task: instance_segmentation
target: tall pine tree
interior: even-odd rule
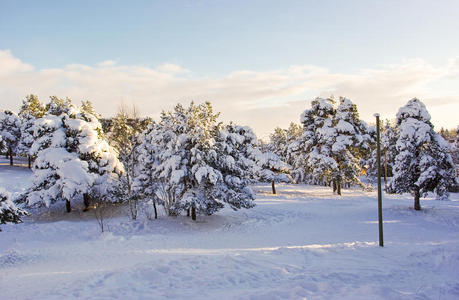
[[[275,128],[274,132],[270,136],[270,143],[269,150],[277,155],[283,161],[289,164],[293,161],[289,161],[288,148],[291,143],[296,140],[302,135],[303,131],[302,127],[295,123],[291,122],[288,129],[282,129],[279,127]]]
[[[45,107],[39,100],[37,96],[31,94],[27,96],[22,105],[18,114],[21,120],[21,136],[18,147],[18,153],[24,155],[28,156],[28,167],[31,168],[32,157],[29,152],[34,140],[33,133],[34,126],[35,120],[42,117],[45,113]]]
[[[192,104],[186,109],[180,104],[175,107],[174,111],[162,114],[159,124],[161,130],[156,140],[157,144],[162,148],[155,171],[156,178],[163,184],[163,188],[167,196],[164,200],[167,213],[174,215],[180,214],[182,210],[191,210],[192,218],[196,219],[196,213],[211,214],[224,206],[212,196],[212,187],[221,179],[221,175],[208,163],[214,153],[211,149],[215,143],[215,133],[218,129],[219,124],[217,122],[218,114],[213,113],[210,103],[198,105]]]
[[[355,184],[363,186],[359,178],[362,172],[362,168],[361,159],[369,156],[370,152],[370,145],[373,141],[368,133],[368,126],[364,122],[360,120],[356,105],[349,99],[341,97],[333,122],[335,130],[334,142],[332,148],[332,157],[338,166],[332,173],[332,183],[338,194],[341,195],[341,188],[343,184]]]
[[[118,196],[128,201],[130,206],[131,218],[136,220],[137,214],[137,206],[138,196],[133,190],[133,183],[135,175],[135,167],[139,164],[136,150],[140,143],[139,139],[138,139],[141,133],[151,122],[151,118],[141,118],[138,116],[136,107],[134,106],[130,109],[121,103],[117,115],[112,119],[110,128],[107,134],[111,145],[117,150],[119,159],[123,164],[125,171],[121,179],[122,189],[122,193]]]
[[[162,187],[155,175],[155,169],[159,162],[159,155],[162,150],[158,145],[156,139],[161,132],[161,131],[157,124],[153,123],[146,128],[139,137],[139,145],[136,150],[137,161],[138,161],[137,167],[133,181],[133,190],[136,198],[148,199],[153,204],[155,219],[158,217],[157,208],[157,204],[163,204],[161,198],[168,198],[166,197],[158,197],[159,191]]]
[[[333,119],[336,112],[334,105],[335,101],[331,98],[324,99],[322,98],[316,98],[311,103],[311,108],[304,111],[301,116],[300,120],[303,126],[303,133],[300,138],[289,145],[288,155],[293,167],[292,174],[296,182],[306,182],[314,184],[323,184],[328,185],[331,181],[332,173],[339,167],[332,157],[332,148],[336,134],[336,131],[333,124]]]
[[[414,210],[421,210],[420,198],[425,195],[430,191],[435,191],[439,198],[448,198],[448,187],[455,184],[456,180],[454,172],[454,167],[452,159],[447,150],[447,145],[443,138],[435,132],[425,105],[419,100],[415,98],[399,109],[396,120],[399,136],[396,144],[397,154],[395,158],[394,175],[389,186],[389,191],[395,193],[411,192],[414,196]]]
[[[13,112],[9,110],[0,111],[0,136],[2,136],[2,140],[6,146],[8,155],[10,159],[10,165],[13,165],[13,156],[16,152],[17,148],[21,135],[21,122],[19,117]]]
[[[78,108],[73,105],[69,99],[61,101],[55,96],[47,107],[49,113],[35,122],[34,135],[35,140],[30,150],[31,154],[37,157],[33,166],[34,177],[31,186],[25,196],[28,205],[42,203],[48,206],[52,203],[62,200],[66,202],[67,212],[71,211],[71,202],[78,195],[82,195],[85,199],[85,205],[88,197],[92,194],[109,201],[114,199],[110,197],[116,190],[119,178],[123,171],[123,167],[117,158],[115,150],[109,146],[103,135],[101,126],[97,118],[86,112],[82,113]]]

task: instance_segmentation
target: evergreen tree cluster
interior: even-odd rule
[[[311,103],[311,107],[302,113],[300,119],[302,130],[297,130],[298,126],[291,122],[289,129],[276,128],[270,139],[269,148],[286,162],[292,166],[291,174],[297,182],[330,186],[340,195],[342,186],[357,185],[364,186],[358,177],[365,173],[371,180],[376,178],[377,170],[375,141],[376,137],[375,127],[366,125],[359,117],[356,105],[346,98],[341,97],[337,104],[333,98],[316,98]],[[387,120],[381,126],[381,163],[387,192],[396,193],[410,192],[414,195],[416,209],[420,209],[419,198],[429,192],[435,192],[440,200],[448,197],[448,190],[457,185],[455,170],[459,164],[457,132],[441,130],[439,134],[434,131],[425,105],[415,97],[405,106],[399,109],[395,123]],[[449,145],[442,137],[447,137]]]
[[[291,123],[287,129],[276,128],[270,136],[270,144],[263,144],[249,127],[220,122],[210,103],[198,104],[191,103],[187,108],[179,104],[170,111],[163,111],[158,121],[138,116],[135,107],[131,110],[122,105],[117,115],[110,119],[101,119],[89,101],[84,101],[78,107],[71,100],[52,96],[47,104],[42,104],[35,95],[28,95],[23,102],[18,115],[11,111],[0,111],[0,150],[8,156],[12,166],[14,154],[26,156],[34,173],[32,184],[16,201],[25,205],[49,205],[63,200],[69,213],[75,199],[83,199],[87,210],[92,200],[107,202],[128,202],[132,219],[137,219],[139,201],[152,203],[156,218],[158,206],[162,206],[167,216],[175,216],[185,213],[195,219],[197,214],[211,215],[226,205],[236,210],[254,207],[254,194],[250,188],[251,183],[259,181],[270,182],[274,193],[276,182],[299,182],[329,186],[340,196],[342,188],[354,185],[365,187],[359,177],[365,173],[370,177],[376,177],[375,128],[360,120],[356,105],[348,98],[316,98],[301,115],[299,124]],[[399,110],[395,122],[386,121],[381,129],[382,161],[387,191],[395,193],[411,192],[415,197],[415,209],[420,209],[419,198],[434,190],[441,199],[448,197],[448,188],[457,184],[454,169],[458,146],[457,133],[446,131],[435,132],[424,104],[416,98]],[[9,196],[2,191],[1,222],[19,222],[24,211],[15,207]],[[441,135],[449,140],[449,145]]]
[[[292,175],[297,182],[303,182],[307,183],[333,186],[333,190],[340,194],[342,186],[354,184],[363,186],[359,178],[362,172],[362,161],[368,157],[373,140],[368,127],[359,117],[356,105],[346,98],[341,97],[337,106],[333,98],[316,98],[311,103],[311,108],[306,110],[301,114],[300,121],[302,125],[302,130],[293,122],[287,130],[276,129],[271,136],[271,146],[274,152],[279,154],[287,162],[292,165]]]
[[[86,211],[92,202],[129,202],[131,217],[136,220],[139,200],[152,203],[157,218],[157,206],[163,206],[167,215],[175,216],[184,212],[196,219],[197,214],[210,215],[227,205],[235,210],[254,207],[254,194],[248,185],[257,180],[288,182],[288,166],[274,153],[261,151],[256,136],[250,128],[233,124],[223,124],[218,121],[219,113],[214,113],[210,103],[196,105],[192,103],[188,108],[178,104],[173,111],[163,112],[157,124],[150,118],[139,118],[134,110],[129,112],[123,105],[115,118],[102,122],[89,101],[83,101],[80,107],[74,105],[70,99],[63,99],[53,96],[46,105],[42,104],[35,95],[29,95],[23,102],[18,116],[9,111],[0,112],[2,142],[8,150],[11,161],[14,153],[29,157],[29,165],[34,173],[31,186],[15,200],[25,206],[43,205],[48,206],[60,201],[65,201],[66,210],[70,213],[73,202],[83,198]]]
[[[222,208],[226,204],[235,209],[254,207],[254,195],[249,186],[250,179],[255,163],[247,154],[256,146],[256,138],[252,131],[247,127],[236,126],[232,124],[224,125],[218,121],[219,114],[213,112],[210,103],[198,105],[192,104],[186,108],[179,104],[170,112],[163,112],[158,123],[151,124],[140,137],[141,143],[137,150],[140,163],[136,173],[134,187],[139,194],[152,200],[154,204],[158,203],[163,205],[167,215],[178,215],[185,210],[195,220],[197,213],[210,215]]]

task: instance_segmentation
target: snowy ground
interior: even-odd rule
[[[102,235],[92,211],[84,213],[77,209],[66,215],[63,206],[36,210],[19,225],[3,225],[0,235],[0,299],[161,299],[168,298],[191,299],[453,299],[459,299],[459,194],[451,194],[451,201],[421,200],[424,210],[417,212],[411,209],[413,199],[408,195],[400,196],[384,195],[385,248],[377,247],[377,210],[376,193],[345,189],[343,197],[333,196],[328,188],[300,185],[283,185],[278,187],[279,195],[271,195],[269,185],[254,186],[258,196],[255,209],[238,211],[224,210],[210,217],[199,216],[196,223],[185,217],[167,218],[162,214],[158,220],[148,220],[142,212],[138,221],[130,221],[124,207],[112,207],[107,223],[110,231]],[[25,168],[0,165],[0,185],[13,192],[19,191],[29,181],[31,173]]]

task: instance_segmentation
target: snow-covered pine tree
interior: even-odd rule
[[[111,145],[117,150],[120,161],[127,165],[126,171],[130,169],[131,165],[127,163],[131,155],[133,148],[134,141],[136,134],[135,129],[129,124],[130,114],[125,106],[121,105],[118,112],[112,121],[111,127],[109,133],[109,137]],[[129,183],[129,189],[130,187],[130,175],[132,175],[132,171],[127,171],[127,176]]]
[[[257,148],[257,139],[255,134],[250,127],[238,125],[231,123],[226,125],[219,131],[216,139],[215,148],[216,155],[212,155],[211,163],[222,175],[222,180],[218,182],[215,188],[215,194],[217,198],[226,203],[234,210],[242,208],[251,208],[255,206],[254,201],[255,195],[249,186],[252,180],[256,175],[255,173],[257,169],[254,157],[254,153]]]
[[[293,168],[292,175],[296,182],[306,182],[314,184],[320,184],[329,185],[331,181],[332,173],[339,167],[333,158],[332,148],[336,134],[336,131],[333,124],[333,120],[336,110],[334,107],[334,101],[331,97],[326,99],[320,98],[316,98],[311,103],[311,108],[304,111],[301,116],[300,120],[303,126],[303,133],[300,138],[289,145],[288,152],[288,156]]]
[[[270,145],[269,150],[277,155],[283,161],[287,163],[292,163],[287,160],[289,159],[288,154],[288,148],[290,144],[298,139],[302,135],[303,131],[301,126],[295,123],[291,122],[288,129],[282,129],[279,127],[275,128],[274,133],[270,135]]]
[[[185,150],[177,146],[178,142],[178,129],[176,125],[180,122],[175,120],[175,115],[185,110],[181,105],[176,105],[174,109],[175,113],[162,111],[159,124],[153,127],[151,131],[143,138],[146,142],[138,149],[139,153],[144,152],[144,147],[148,145],[150,147],[145,151],[153,151],[152,156],[146,158],[151,160],[148,164],[152,166],[153,177],[155,182],[155,193],[163,204],[166,215],[171,216],[179,215],[181,211],[180,205],[175,204],[182,195],[184,188],[183,183],[183,179],[186,169],[183,165],[187,162],[181,160]],[[137,184],[137,193],[143,193],[148,195],[149,191],[142,191],[142,184]],[[142,177],[142,171],[138,174]]]
[[[136,150],[137,161],[137,165],[132,187],[135,195],[138,198],[148,199],[148,202],[151,202],[153,206],[155,217],[157,220],[157,204],[162,204],[161,200],[157,195],[157,191],[162,187],[154,175],[156,166],[158,165],[158,158],[161,151],[156,140],[157,136],[161,133],[156,123],[152,123],[142,132],[138,139],[139,141],[139,145]]]
[[[288,150],[289,145],[291,144],[302,136],[303,132],[303,126],[293,122],[291,122],[289,126],[286,130],[286,140],[285,157],[281,156],[280,157],[283,161],[290,165],[293,163],[289,157]]]
[[[111,145],[117,150],[119,159],[123,164],[125,171],[121,179],[121,183],[123,187],[121,197],[129,202],[131,218],[136,220],[137,214],[137,201],[138,199],[132,189],[133,179],[135,175],[135,167],[138,163],[136,153],[136,149],[139,145],[139,141],[138,139],[143,129],[145,129],[152,120],[148,118],[142,119],[139,118],[135,105],[130,111],[124,104],[121,104],[118,111],[117,115],[113,118],[108,135]]]
[[[40,101],[36,95],[31,94],[26,96],[25,100],[22,101],[22,104],[18,116],[23,117],[30,115],[36,118],[40,118],[41,117],[46,113],[46,109],[45,107]]]
[[[13,112],[9,110],[0,111],[0,136],[2,136],[2,141],[4,142],[8,152],[7,152],[10,159],[10,165],[13,166],[13,156],[16,152],[19,141],[21,136],[21,132],[20,130],[21,126],[21,122],[18,116]]]
[[[424,196],[430,191],[435,191],[439,198],[447,198],[448,194],[447,187],[456,184],[454,171],[454,167],[451,156],[447,153],[447,145],[444,139],[433,130],[433,126],[430,121],[430,116],[424,104],[419,100],[415,98],[399,109],[396,120],[399,136],[396,144],[397,152],[394,168],[394,175],[389,186],[389,192],[396,193],[411,192],[414,196],[414,210],[421,210],[420,197]]]
[[[163,112],[155,130],[151,131],[146,138],[150,144],[157,145],[149,149],[152,153],[157,152],[149,158],[154,171],[152,176],[156,182],[157,189],[156,194],[162,200],[167,215],[177,215],[184,211],[190,212],[194,221],[197,213],[212,214],[223,207],[225,202],[234,209],[253,207],[254,195],[248,186],[255,162],[246,155],[247,151],[256,141],[252,131],[248,128],[231,124],[224,127],[217,120],[219,114],[213,112],[212,106],[208,103],[197,105],[192,103],[186,108],[179,104],[170,112]]]
[[[216,153],[212,149],[215,143],[215,138],[218,127],[217,119],[219,114],[214,114],[210,103],[198,105],[191,103],[189,107],[185,109],[181,104],[176,105],[172,112],[163,112],[159,124],[160,131],[156,141],[158,145],[162,150],[159,155],[155,173],[157,179],[164,185],[162,189],[167,198],[163,199],[167,214],[172,215],[177,215],[184,210],[191,210],[192,218],[196,220],[196,213],[211,214],[223,207],[223,203],[215,199],[212,189],[223,176],[208,163],[212,155],[216,157]]]
[[[337,167],[333,169],[331,176],[334,191],[341,195],[341,190],[342,184],[356,184],[363,186],[358,177],[362,172],[360,160],[368,157],[370,153],[370,145],[373,141],[368,133],[368,127],[365,122],[360,120],[356,105],[350,100],[340,96],[340,102],[337,108],[333,121],[335,133],[327,136],[327,141],[331,138],[333,139],[332,152],[331,156],[336,163]]]
[[[60,99],[54,97],[48,106],[50,113],[35,121],[34,136],[35,140],[30,150],[31,154],[37,157],[33,165],[34,176],[31,186],[24,197],[28,205],[41,203],[47,206],[57,201],[62,200],[66,201],[67,212],[71,211],[71,201],[78,195],[83,195],[85,199],[85,205],[88,196],[94,193],[109,201],[116,200],[110,197],[117,188],[119,177],[123,171],[123,165],[117,160],[116,152],[103,137],[101,126],[97,118],[87,113],[81,114],[80,110],[71,104],[69,99],[63,102],[55,101]]]
[[[274,131],[270,136],[270,145],[269,149],[274,153],[280,157],[286,158],[287,154],[287,150],[288,146],[287,139],[287,135],[286,130],[279,127],[275,127]]]
[[[19,154],[26,155],[28,158],[28,167],[31,168],[31,162],[32,158],[29,152],[31,146],[34,140],[33,135],[33,131],[34,123],[37,118],[41,118],[46,113],[44,105],[40,102],[37,96],[31,94],[31,95],[26,96],[26,98],[23,102],[18,115],[21,120],[21,137],[17,148]]]
[[[21,209],[16,207],[14,203],[10,200],[10,193],[5,190],[4,188],[0,187],[0,224],[13,223],[18,223],[22,222],[20,218],[22,216],[28,215],[29,214],[25,211]],[[1,227],[0,230],[1,232]]]
[[[100,114],[97,113],[93,107],[92,102],[88,100],[82,100],[81,103],[80,110],[83,115],[86,113],[95,117],[99,120],[101,119],[101,118]]]
[[[49,101],[45,106],[46,114],[50,114],[53,115],[58,116],[64,113],[69,115],[75,112],[75,107],[69,98],[63,99],[59,98],[56,96],[51,96]]]

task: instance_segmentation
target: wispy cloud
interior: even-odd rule
[[[190,72],[190,71],[178,65],[169,63],[164,63],[156,68],[156,70],[161,72],[168,73],[186,73]]]
[[[99,63],[98,64],[99,67],[114,67],[112,66],[116,65],[116,61],[114,60],[107,60],[103,61]]]
[[[411,97],[419,97],[425,102],[433,117],[434,125],[450,127],[456,126],[458,121],[456,112],[459,111],[459,58],[450,59],[445,65],[435,66],[423,60],[418,59],[408,60],[395,65],[385,65],[372,69],[363,69],[353,73],[335,73],[319,66],[310,65],[294,66],[285,69],[268,71],[239,70],[220,77],[211,77],[200,76],[176,64],[166,63],[155,68],[140,66],[119,65],[116,61],[110,60],[104,61],[95,66],[74,64],[52,69],[37,69],[15,57],[9,50],[0,51],[0,107],[17,110],[24,95],[32,93],[37,94],[45,102],[50,95],[72,98],[75,102],[85,99],[91,100],[99,112],[106,116],[114,115],[120,102],[133,103],[137,106],[142,114],[157,117],[161,110],[170,108],[178,102],[186,103],[190,101],[211,101],[217,110],[222,112],[222,118],[251,126],[264,138],[276,126],[286,127],[290,121],[298,122],[300,113],[309,106],[309,101],[317,96],[342,95],[350,98],[357,104],[362,117],[371,121],[374,112],[380,112],[384,118],[393,118],[398,108],[406,103]]]

